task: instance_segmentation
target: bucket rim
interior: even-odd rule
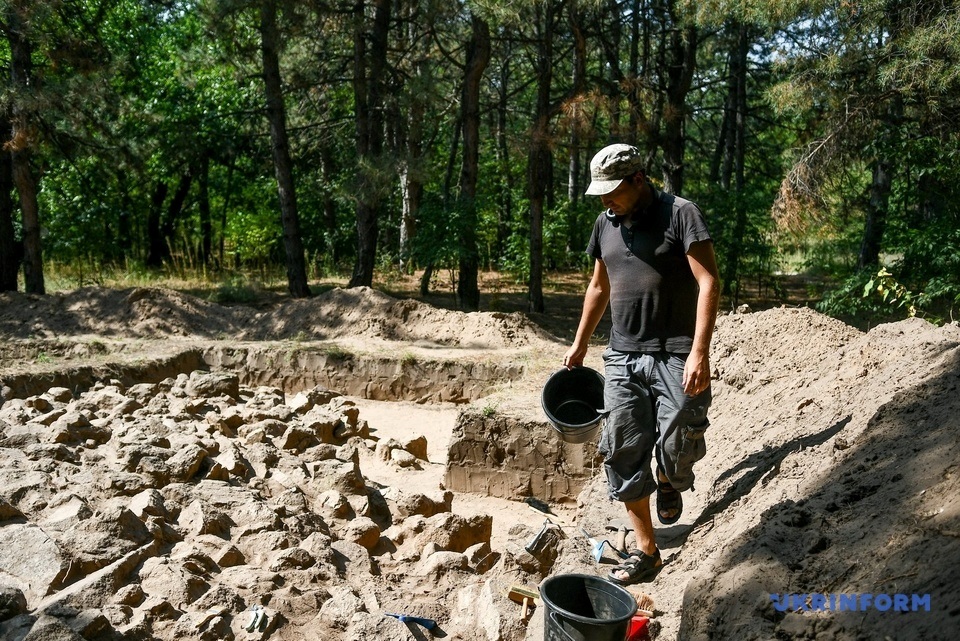
[[[630,620],[637,613],[638,605],[635,596],[623,587],[599,576],[581,573],[558,574],[548,577],[542,581],[539,587],[540,596],[548,610],[556,612],[562,616],[578,623],[593,624],[599,621],[616,624]],[[614,593],[620,593],[626,596],[625,600],[632,604],[632,610],[629,614],[615,618],[600,620],[576,614],[558,606],[544,595],[544,587],[553,580],[561,578],[579,578],[588,580],[600,585],[612,587]]]
[[[562,436],[570,436],[575,438],[581,436],[588,436],[600,423],[603,417],[599,410],[594,408],[598,415],[589,422],[576,424],[565,422],[556,417],[548,406],[546,395],[551,384],[558,376],[571,374],[575,372],[591,373],[603,390],[605,380],[602,374],[593,368],[581,364],[570,369],[562,367],[551,374],[542,388],[540,394],[541,406],[549,421]]]

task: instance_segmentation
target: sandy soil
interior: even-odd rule
[[[668,564],[658,578],[644,589],[656,598],[658,639],[953,639],[960,630],[960,447],[960,326],[935,327],[917,318],[881,326],[865,333],[810,310],[784,308],[720,317],[712,350],[715,398],[706,459],[698,463],[697,491],[686,494],[684,516],[678,524],[656,528]],[[372,290],[331,290],[309,301],[282,301],[260,308],[219,306],[175,292],[147,289],[115,291],[91,288],[49,297],[0,294],[0,334],[6,343],[0,376],[63,366],[38,355],[57,342],[84,339],[86,347],[64,357],[79,362],[98,358],[96,343],[120,341],[143,357],[160,348],[156,339],[239,341],[331,341],[401,354],[405,349],[465,350],[503,360],[533,351],[538,376],[559,360],[565,345],[525,314],[500,312],[466,315],[413,300],[396,299]],[[427,436],[430,465],[412,473],[372,460],[363,462],[364,473],[378,482],[435,490],[442,484],[445,450],[458,408],[356,400],[376,436],[397,436],[413,431]],[[495,514],[494,547],[507,542],[511,524],[537,525],[543,520],[521,503],[474,496],[457,496],[454,511]],[[865,594],[927,595],[929,608],[903,613],[876,607],[853,611],[817,608],[809,595]],[[557,506],[566,517],[596,533],[623,515],[606,497],[599,475],[572,506]],[[581,540],[564,546],[553,572],[584,571],[606,573],[609,560],[597,568]],[[530,381],[498,397],[504,408],[523,406],[538,412],[536,389]],[[771,594],[804,595],[783,612],[773,607]],[[539,640],[543,621],[534,617],[525,638]],[[594,366],[600,347],[590,353]]]

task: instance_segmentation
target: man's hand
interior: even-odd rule
[[[685,363],[682,383],[684,388],[684,393],[690,396],[695,396],[706,390],[710,384],[710,370],[708,353],[694,350],[688,356]]]
[[[585,357],[587,352],[587,348],[574,345],[565,353],[563,360],[563,365],[568,369],[578,366],[582,366]]]

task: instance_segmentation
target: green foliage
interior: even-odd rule
[[[862,296],[867,298],[875,294],[880,295],[883,303],[895,308],[902,308],[906,310],[909,317],[914,317],[917,313],[916,303],[922,298],[923,294],[915,294],[909,290],[895,279],[893,275],[883,267],[865,284]]]
[[[259,297],[258,288],[244,277],[237,275],[233,275],[223,282],[219,286],[211,297],[212,301],[222,304],[250,304],[256,302]]]
[[[953,229],[937,235],[942,242],[930,244],[921,241],[911,245],[909,261],[915,261],[918,249],[924,249],[929,261],[923,263],[924,269],[914,269],[911,280],[906,284],[884,266],[875,272],[865,270],[851,275],[825,297],[818,307],[821,311],[835,316],[873,321],[889,320],[905,312],[908,317],[919,316],[938,324],[960,317],[960,234],[960,230]],[[909,260],[906,256],[894,264],[893,269],[902,275],[907,273],[904,266]]]
[[[958,51],[960,20],[955,4],[911,6],[901,12],[878,0],[849,6],[788,0],[698,3],[684,0],[645,14],[640,36],[656,46],[631,74],[631,13],[618,2],[559,3],[554,21],[551,103],[557,107],[547,128],[535,128],[537,42],[546,14],[543,2],[422,3],[391,22],[381,157],[359,161],[352,70],[356,26],[334,4],[282,2],[280,55],[303,241],[314,276],[348,273],[355,257],[357,194],[374,190],[381,199],[377,271],[388,276],[399,265],[400,167],[408,167],[425,188],[410,258],[415,265],[454,271],[466,251],[461,239],[476,235],[479,264],[528,281],[530,266],[527,157],[533,129],[547,136],[552,159],[543,229],[543,263],[548,270],[588,270],[591,262],[583,251],[601,204],[594,198],[572,202],[566,197],[570,155],[615,140],[635,140],[650,156],[650,174],[659,173],[666,113],[659,112],[671,71],[662,66],[664,36],[694,20],[703,28],[693,86],[684,106],[684,195],[702,205],[714,236],[721,270],[744,283],[769,277],[783,249],[806,249],[807,268],[843,283],[824,303],[824,310],[881,315],[907,311],[907,293],[919,316],[949,317],[957,307],[960,242],[957,237],[960,170]],[[0,100],[42,113],[32,164],[42,173],[40,203],[45,258],[54,261],[65,283],[108,283],[126,269],[128,281],[149,283],[165,276],[144,268],[156,224],[170,255],[166,271],[200,275],[223,301],[243,302],[254,293],[242,278],[217,273],[278,270],[284,256],[276,183],[266,122],[256,6],[241,2],[37,2],[23,3],[39,81],[29,92],[6,89]],[[483,80],[478,194],[470,209],[456,204],[462,144],[458,108],[471,10],[491,21],[492,57]],[[733,36],[745,22],[749,36],[744,165],[741,183],[720,167]],[[893,283],[855,270],[875,159],[891,160],[892,174],[883,251]],[[807,221],[801,238],[778,236],[768,213],[789,166],[792,187],[801,192],[792,214]],[[576,4],[587,32],[584,86],[574,91],[570,8]],[[184,176],[192,179],[181,209],[171,210],[173,195]],[[861,296],[869,279],[889,293]],[[211,243],[213,256],[200,256],[204,243]],[[9,64],[9,45],[0,54]]]

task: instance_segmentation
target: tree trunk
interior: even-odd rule
[[[664,190],[672,194],[680,195],[683,189],[685,140],[686,97],[691,87],[695,68],[698,34],[696,27],[692,26],[682,27],[675,22],[667,37],[669,41],[668,50],[666,100],[663,117],[664,130],[662,146],[663,152],[663,170]]]
[[[877,154],[872,163],[872,176],[863,235],[857,265],[861,269],[878,267],[889,210],[889,204],[892,186],[892,173],[893,163],[891,159],[894,146],[894,140],[902,126],[904,109],[903,98],[896,93],[887,103],[882,114],[883,126],[876,144]]]
[[[325,235],[328,240],[326,250],[329,254],[328,259],[331,265],[337,265],[338,257],[334,240],[337,232],[337,210],[332,188],[337,172],[336,162],[330,148],[324,147],[320,152],[321,173],[323,182],[322,209]]]
[[[162,209],[168,190],[166,183],[161,181],[157,183],[151,198],[151,204],[147,221],[148,253],[145,262],[148,267],[161,267],[167,247],[162,232]]]
[[[629,105],[628,132],[625,141],[635,145],[639,142],[641,125],[643,118],[643,107],[640,96],[640,81],[641,37],[645,45],[649,42],[641,33],[641,26],[643,26],[643,35],[648,32],[647,21],[641,21],[642,0],[632,0],[631,5],[629,59],[627,100]],[[644,51],[644,56],[648,52]]]
[[[609,17],[609,31],[599,34],[599,43],[603,52],[604,66],[607,70],[608,80],[607,90],[611,106],[610,138],[614,140],[630,143],[630,131],[623,131],[621,104],[621,99],[625,77],[621,67],[621,59],[622,21],[620,2],[616,0],[607,0],[607,6],[604,14]]]
[[[121,264],[129,258],[134,247],[133,241],[134,237],[133,220],[131,214],[133,206],[129,191],[128,176],[124,173],[120,173],[117,177],[119,190],[121,197],[121,203],[118,215],[116,257]]]
[[[411,257],[413,240],[416,232],[416,223],[424,191],[424,187],[419,170],[423,154],[423,129],[426,103],[415,89],[410,97],[411,101],[404,141],[404,158],[400,168],[401,200],[400,245],[400,268],[402,273],[412,273],[414,262]],[[418,63],[415,74],[418,84],[424,81],[423,63]]]
[[[289,294],[296,298],[305,298],[311,295],[307,280],[304,252],[299,223],[299,218],[286,125],[286,119],[279,63],[279,52],[280,36],[277,24],[277,0],[262,0],[260,18],[261,50],[265,88],[267,117],[269,124],[273,160],[279,195]]]
[[[584,94],[586,89],[586,80],[587,44],[581,23],[582,19],[578,2],[574,1],[569,4],[569,22],[574,45],[573,50],[574,60],[572,72],[572,89],[574,96],[578,97]],[[579,113],[574,112],[571,117],[570,156],[568,166],[568,200],[575,205],[580,201],[583,190],[581,182],[581,129]],[[571,225],[570,233],[572,236],[573,230]]]
[[[498,189],[498,216],[496,253],[498,257],[502,256],[509,236],[509,224],[513,217],[513,174],[511,170],[511,159],[507,137],[508,127],[509,89],[511,85],[510,62],[508,54],[503,62],[500,70],[498,88],[498,99],[496,113],[496,140],[497,158],[499,170]]]
[[[12,161],[11,154],[6,151],[0,151],[0,291],[17,291],[18,285],[18,274],[21,257],[22,245],[16,240],[13,222],[14,202],[11,196],[13,186],[12,179]]]
[[[480,295],[478,284],[479,260],[477,242],[477,232],[478,222],[476,206],[476,197],[479,172],[480,84],[490,58],[491,49],[489,28],[486,22],[475,15],[471,15],[472,35],[468,48],[466,69],[461,100],[463,136],[463,156],[460,179],[459,204],[462,214],[459,245],[460,253],[458,287],[457,291],[461,309],[468,311],[478,310]]]
[[[356,207],[358,250],[354,270],[347,287],[371,286],[373,281],[379,232],[378,221],[381,203],[378,170],[383,148],[383,81],[386,64],[388,34],[391,4],[390,0],[374,0],[374,21],[369,51],[366,44],[364,0],[360,0],[354,7],[356,24],[356,33],[354,41],[354,89],[356,122],[357,153],[360,169],[360,184],[357,192],[358,200]]]
[[[528,191],[530,202],[530,275],[528,291],[528,308],[530,312],[543,312],[545,308],[543,293],[543,222],[547,189],[550,179],[551,153],[549,143],[550,105],[550,94],[553,70],[552,61],[553,26],[553,1],[547,1],[542,12],[538,4],[536,11],[537,21],[540,31],[537,40],[537,72],[538,82],[535,117],[528,159]]]
[[[871,186],[862,241],[858,257],[858,269],[875,268],[879,263],[879,258],[888,214],[891,185],[891,163],[883,159],[876,159],[873,164]]]
[[[212,224],[209,189],[209,176],[210,162],[209,155],[205,151],[201,159],[198,180],[199,194],[198,198],[200,234],[201,238],[200,245],[200,257],[203,265],[209,265],[212,255],[213,240],[212,235]]]
[[[5,147],[10,150],[12,180],[19,196],[23,238],[23,262],[25,289],[27,293],[45,294],[39,212],[37,193],[37,181],[31,168],[32,148],[36,132],[32,115],[16,101],[13,105],[11,139]],[[16,8],[7,8],[7,35],[10,48],[10,76],[15,95],[26,97],[32,93],[35,80],[32,73],[32,46],[25,34],[25,27]]]
[[[747,226],[747,213],[743,198],[745,186],[745,142],[747,107],[747,66],[749,49],[748,28],[744,23],[736,23],[730,28],[735,37],[729,55],[728,108],[723,121],[728,124],[725,141],[720,182],[723,189],[733,194],[733,233],[726,245],[724,284],[725,293],[731,296],[734,308],[739,304],[740,280],[739,268]]]
[[[181,177],[173,197],[168,205],[167,212],[161,223],[161,235],[163,246],[163,256],[168,259],[175,245],[176,235],[176,224],[181,219],[183,210],[192,185],[194,176],[192,168],[188,168]]]

